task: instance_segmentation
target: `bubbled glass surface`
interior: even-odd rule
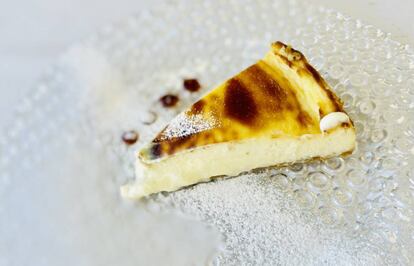
[[[236,265],[240,264],[269,265],[286,262],[273,248],[280,244],[273,227],[280,208],[298,208],[300,216],[308,217],[309,221],[319,221],[322,229],[360,239],[362,243],[378,253],[381,263],[408,265],[414,263],[414,114],[414,53],[411,47],[398,43],[387,33],[331,10],[304,5],[296,1],[171,1],[152,10],[146,10],[108,27],[70,49],[43,77],[30,93],[19,104],[10,125],[2,131],[0,138],[0,197],[8,198],[16,187],[22,187],[34,169],[43,169],[43,175],[53,179],[46,166],[51,157],[86,138],[92,149],[96,146],[105,147],[104,156],[115,165],[111,181],[101,184],[115,196],[120,185],[133,178],[134,151],[153,136],[172,117],[219,82],[241,70],[263,56],[272,41],[280,40],[302,51],[344,101],[345,109],[356,124],[358,147],[351,156],[250,172],[233,179],[222,179],[184,189],[174,193],[163,193],[150,197],[146,203],[161,209],[177,209],[218,229],[223,236],[224,246],[212,263],[219,265]],[[123,130],[136,129],[140,135],[139,142],[130,149],[119,140]],[[178,94],[180,98],[179,106],[171,109],[162,108],[157,99],[168,92]],[[202,92],[190,93],[182,89],[182,78],[197,77],[202,85]],[[310,264],[324,261],[306,260],[307,254],[291,254],[290,264]],[[278,192],[286,198],[287,206],[271,204],[278,198]],[[356,257],[365,255],[353,250]],[[41,193],[49,193],[46,185]]]

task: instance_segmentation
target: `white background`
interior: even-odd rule
[[[160,2],[152,0],[53,0],[18,0],[10,1],[2,0],[0,7],[0,129],[11,116],[13,108],[22,96],[28,91],[45,68],[52,63],[58,55],[65,51],[68,46],[91,33],[101,26],[120,19],[141,9],[148,8]],[[393,34],[396,39],[406,43],[414,44],[414,0],[319,0],[307,1],[303,0],[304,4],[323,5],[333,8]]]

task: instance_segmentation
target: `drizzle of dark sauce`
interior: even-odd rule
[[[139,136],[137,132],[132,130],[128,131],[127,131],[122,134],[122,139],[124,143],[128,145],[132,145],[136,143],[139,138]]]
[[[171,107],[175,106],[178,102],[179,101],[179,97],[176,95],[170,94],[166,94],[160,98],[160,101],[164,107]]]
[[[194,92],[198,91],[201,87],[201,86],[197,79],[184,79],[183,84],[184,87],[187,91]]]

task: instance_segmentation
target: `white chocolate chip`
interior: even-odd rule
[[[322,132],[323,132],[336,127],[342,124],[343,123],[349,123],[350,121],[348,115],[342,112],[332,112],[323,117],[320,122],[320,128]]]

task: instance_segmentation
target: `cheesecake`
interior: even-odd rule
[[[122,187],[121,192],[124,197],[137,199],[162,191],[174,191],[187,186],[206,181],[219,176],[234,176],[253,169],[287,164],[315,159],[324,159],[336,156],[350,154],[356,146],[356,136],[353,123],[343,108],[342,102],[314,67],[310,65],[302,53],[280,42],[276,42],[262,59],[219,85],[177,116],[149,143],[142,148],[137,154],[135,182]]]

